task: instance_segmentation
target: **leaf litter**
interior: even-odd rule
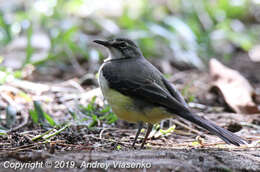
[[[15,79],[0,86],[0,101],[2,109],[1,119],[0,152],[0,158],[13,158],[19,160],[23,156],[27,160],[35,156],[41,160],[58,158],[54,155],[60,155],[59,159],[66,159],[73,156],[71,153],[76,152],[82,152],[83,155],[93,151],[97,152],[110,154],[114,151],[125,151],[131,154],[141,145],[141,139],[145,136],[143,131],[134,150],[131,146],[136,130],[136,126],[116,119],[109,106],[104,101],[99,88],[85,88],[80,85],[80,81],[76,79],[55,83],[36,83],[29,81]],[[221,126],[237,132],[237,134],[249,140],[250,144],[241,147],[237,147],[230,145],[226,145],[223,141],[188,122],[181,119],[169,120],[165,120],[161,124],[154,128],[146,146],[147,150],[163,150],[167,151],[178,150],[180,154],[186,151],[195,149],[198,153],[212,149],[226,150],[230,152],[239,151],[251,154],[252,151],[259,152],[260,129],[259,125],[260,119],[258,114],[252,115],[228,113],[223,112],[226,109],[216,110],[222,106],[216,102],[212,101],[209,105],[203,106],[200,95],[200,91],[206,92],[208,88],[209,77],[199,72],[189,73],[191,72],[182,72],[183,78],[181,84],[177,83],[177,87],[182,90],[185,89],[186,99],[194,101],[189,103],[198,114],[212,120]],[[215,98],[208,92],[208,98]],[[60,153],[71,154],[65,157]],[[13,116],[6,115],[10,113],[16,114]],[[194,98],[186,97],[193,94]],[[90,161],[89,156],[84,158]],[[260,161],[256,156],[254,160]],[[13,119],[11,122],[7,120]]]

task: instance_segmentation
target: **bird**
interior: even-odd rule
[[[109,50],[108,58],[105,59],[98,72],[98,80],[103,96],[111,107],[113,112],[121,119],[138,124],[138,129],[132,145],[134,147],[144,123],[147,123],[148,125],[144,139],[142,140],[141,149],[143,148],[154,124],[159,122],[164,119],[178,116],[196,124],[222,139],[224,142],[238,146],[248,143],[244,139],[206,119],[199,116],[193,112],[191,110],[180,93],[171,82],[167,80],[160,71],[147,60],[143,55],[139,47],[131,40],[127,38],[115,38],[110,40],[94,40],[93,42],[101,45]]]

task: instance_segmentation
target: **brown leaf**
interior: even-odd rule
[[[259,113],[260,111],[257,106],[253,101],[252,96],[254,94],[254,90],[250,84],[239,72],[229,68],[225,66],[221,63],[215,59],[211,59],[209,63],[210,73],[212,80],[212,88],[217,89],[219,93],[220,92],[228,106],[235,112],[240,113],[249,113],[247,114]]]

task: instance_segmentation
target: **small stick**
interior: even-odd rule
[[[193,132],[199,135],[203,135],[202,136],[204,135],[199,131],[188,126],[176,120],[174,120],[174,124],[175,123]]]

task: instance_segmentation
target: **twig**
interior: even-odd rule
[[[11,129],[7,132],[8,134],[12,132],[16,131],[23,127],[27,125],[29,117],[29,114],[28,113],[24,113],[23,117],[24,119],[22,123],[16,127],[15,127]]]
[[[36,144],[31,144],[18,147],[13,148],[9,148],[3,149],[1,150],[8,150],[6,151],[0,152],[0,155],[3,154],[17,152],[26,150],[31,149],[38,146],[42,144],[46,144],[44,142],[40,142]]]
[[[175,133],[179,135],[188,136],[194,135],[192,133],[188,133],[181,130],[176,130],[175,128],[174,133]]]
[[[251,127],[256,129],[260,129],[260,126],[257,125],[244,122],[239,123],[243,126]]]
[[[174,120],[174,124],[175,123],[193,132],[199,135],[204,136],[204,134],[199,131],[188,126],[176,120]]]
[[[102,139],[102,135],[105,130],[107,130],[107,128],[103,128],[105,129],[102,129],[99,135],[99,138]]]
[[[55,132],[51,134],[46,136],[45,138],[43,135],[43,138],[47,140],[48,139],[60,133],[70,126],[72,124],[68,123],[70,124],[67,124],[62,128]]]
[[[209,107],[203,104],[191,102],[189,103],[188,104],[190,108],[194,108],[202,110],[204,110],[208,108]]]
[[[37,140],[37,139],[41,138],[49,133],[55,129],[53,127],[52,129],[47,131],[42,134],[38,135],[31,139],[33,141]]]

